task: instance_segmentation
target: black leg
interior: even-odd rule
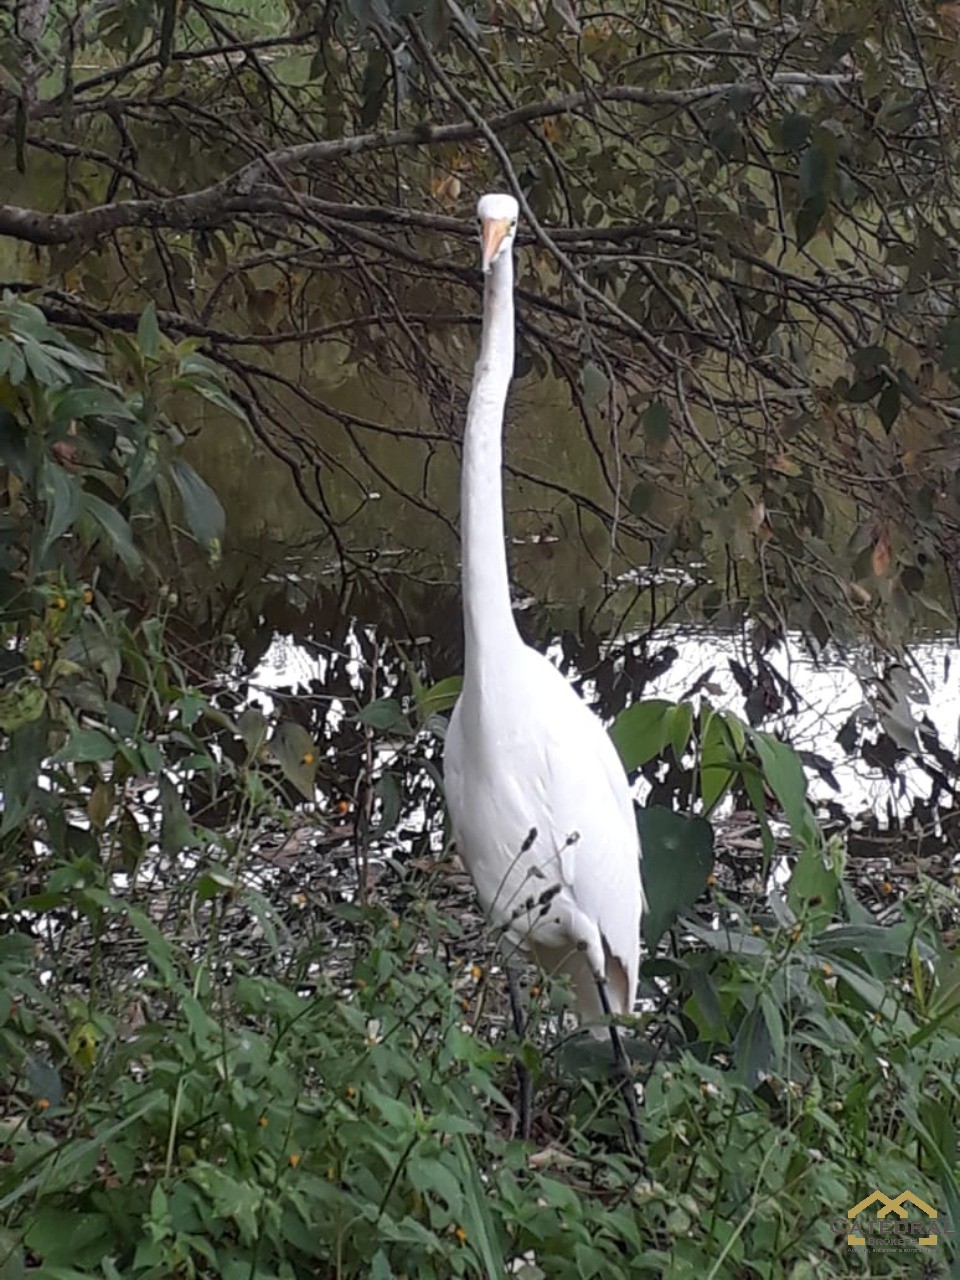
[[[636,1151],[640,1153],[642,1142],[636,1099],[629,1061],[624,1048],[618,1026],[611,1020],[609,1027],[616,1069],[621,1078],[621,1087],[629,1116],[631,1134]],[[606,986],[602,979],[596,979],[603,1012],[608,1017],[612,1017]]]
[[[518,1114],[520,1135],[523,1140],[529,1140],[532,1122],[533,1082],[531,1075],[519,1058],[515,1058],[515,1066],[519,1090],[519,1099]],[[514,1028],[518,1041],[522,1042],[525,1035],[526,1025],[523,1013],[518,981],[515,969],[508,964],[506,969],[511,1010]]]

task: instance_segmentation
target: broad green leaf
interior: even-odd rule
[[[901,410],[901,398],[900,389],[897,383],[888,382],[879,398],[877,405],[877,415],[888,434],[892,429]]]
[[[149,487],[153,482],[157,474],[160,457],[159,439],[152,433],[147,433],[141,440],[129,469],[127,483],[127,496],[132,497]]]
[[[190,465],[181,459],[175,459],[170,465],[170,474],[180,496],[186,520],[192,534],[201,545],[207,548],[215,548],[222,544],[225,527],[225,514],[222,505],[214,492]]]
[[[606,375],[594,361],[588,361],[585,365],[582,372],[583,401],[586,408],[591,409],[601,406],[606,402],[609,392],[609,381]]]
[[[84,419],[92,417],[112,417],[131,420],[135,417],[132,412],[116,392],[111,389],[93,386],[69,388],[53,400],[53,422],[64,422],[74,419]]]
[[[101,529],[105,535],[112,550],[118,555],[128,572],[135,573],[142,567],[142,559],[133,542],[131,530],[127,520],[114,508],[95,495],[88,493],[83,493],[83,508]]]
[[[782,808],[794,839],[801,844],[808,843],[815,825],[806,800],[807,791],[805,775],[799,758],[793,749],[770,733],[752,729],[748,732],[759,760],[764,779],[773,791]]]
[[[653,401],[645,411],[641,420],[645,437],[652,444],[660,446],[664,445],[670,437],[670,415],[667,407],[662,401]]]
[[[252,706],[246,708],[237,720],[237,728],[243,740],[251,759],[257,755],[266,740],[268,729],[267,720],[260,709]]]
[[[412,729],[397,700],[390,698],[381,698],[370,703],[361,710],[357,717],[360,723],[385,732],[391,733],[412,734]]]
[[[842,845],[834,838],[824,846],[820,839],[805,841],[789,883],[787,894],[788,903],[798,918],[807,921],[815,931],[825,927],[836,913],[843,867]]]
[[[656,486],[649,481],[641,478],[635,485],[628,501],[629,510],[636,516],[641,517],[650,509],[656,497],[657,491]]]
[[[682,702],[675,705],[665,716],[665,737],[672,749],[676,760],[680,761],[688,745],[692,731],[693,723],[693,706],[687,702]]]
[[[25,340],[22,345],[23,355],[31,375],[41,384],[48,387],[59,387],[69,382],[71,376],[52,352],[47,348],[31,340]]]
[[[111,1238],[111,1219],[104,1214],[71,1209],[62,1209],[48,1204],[39,1206],[30,1214],[24,1239],[27,1245],[47,1266],[70,1265],[79,1268],[97,1268],[103,1253],[103,1242]]]
[[[709,813],[729,787],[735,775],[737,762],[731,746],[724,717],[705,705],[703,712],[705,722],[702,736],[700,752],[701,796],[705,815]]]
[[[42,560],[56,541],[72,527],[80,513],[83,503],[83,491],[77,477],[50,459],[46,457],[42,465],[41,478],[41,488],[46,507],[46,520],[40,554]]]
[[[160,779],[161,809],[161,825],[160,842],[162,851],[169,855],[175,855],[192,846],[194,842],[194,837],[191,822],[184,809],[180,795],[173,783],[165,776]]]
[[[672,723],[670,717],[676,704],[662,699],[650,699],[634,703],[618,715],[611,729],[611,736],[620,755],[625,769],[629,772],[639,767],[662,752],[669,739]]]
[[[155,302],[151,300],[144,309],[138,322],[137,335],[137,343],[142,353],[149,359],[155,359],[159,356],[160,340],[160,333],[157,319]]]
[[[428,688],[419,690],[416,699],[417,709],[421,720],[426,721],[431,715],[450,710],[455,706],[462,687],[462,676],[450,676]]]
[[[277,728],[270,742],[271,750],[280,764],[285,776],[307,800],[313,800],[315,793],[315,781],[318,765],[318,751],[311,737],[303,727],[293,722],[284,721]]]
[[[70,735],[67,741],[54,757],[55,762],[101,762],[113,759],[118,746],[105,733],[95,729],[76,729]]]
[[[661,937],[683,911],[688,910],[704,891],[714,863],[714,835],[711,825],[702,818],[685,816],[661,807],[639,809],[637,817],[642,849],[642,878],[647,908],[642,921],[643,937],[649,953],[654,953]]]

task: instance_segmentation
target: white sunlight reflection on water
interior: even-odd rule
[[[913,799],[929,791],[929,778],[913,762],[906,762],[895,785],[857,756],[849,756],[835,739],[838,732],[858,709],[870,720],[876,713],[876,669],[855,659],[814,662],[796,637],[766,656],[768,662],[795,687],[800,708],[767,718],[762,727],[779,733],[798,749],[817,753],[830,762],[840,789],[838,793],[812,770],[807,771],[811,800],[835,799],[851,817],[868,811],[884,817],[888,810],[905,815]],[[646,685],[643,698],[677,699],[712,668],[711,691],[696,698],[707,697],[715,707],[745,716],[744,698],[731,673],[728,659],[742,660],[743,650],[739,637],[703,632],[663,631],[657,641],[674,646],[679,654],[669,670]],[[910,682],[905,704],[916,720],[926,715],[935,726],[943,748],[956,755],[960,744],[960,664],[957,646],[947,641],[926,641],[911,648]],[[251,680],[262,701],[270,702],[269,691],[284,686],[296,688],[323,677],[324,662],[288,638],[277,636]],[[357,651],[356,674],[359,682],[362,664]],[[559,645],[547,651],[557,661]],[[343,715],[342,704],[334,702],[334,710]]]

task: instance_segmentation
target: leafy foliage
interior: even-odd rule
[[[182,356],[183,372],[214,405],[233,412],[216,370],[241,387],[262,452],[290,467],[315,519],[330,533],[331,512],[376,489],[379,503],[354,513],[366,536],[334,550],[359,575],[367,563],[360,549],[400,526],[417,548],[450,547],[447,502],[420,478],[458,433],[466,386],[467,320],[476,316],[476,277],[466,270],[473,198],[485,186],[509,186],[525,198],[520,381],[556,434],[526,439],[527,533],[550,511],[558,575],[587,572],[567,531],[582,527],[588,545],[614,528],[616,568],[698,569],[688,606],[722,622],[758,619],[758,653],[795,627],[817,648],[866,636],[896,648],[917,624],[950,618],[959,529],[955,425],[960,357],[952,251],[957,83],[956,32],[949,4],[919,12],[867,3],[757,8],[750,17],[669,2],[639,16],[630,4],[577,16],[565,5],[508,5],[493,23],[485,5],[257,3],[70,3],[35,8],[37,32],[0,17],[0,45],[12,78],[0,88],[0,124],[13,192],[0,210],[0,231],[36,254],[22,278],[45,286],[46,314],[137,338],[148,362],[162,353],[161,329],[205,348]],[[215,545],[220,524],[209,496],[175,466],[169,473],[196,536]],[[53,378],[56,365],[40,340],[4,357]],[[669,612],[677,593],[655,590],[649,581],[650,608]],[[396,439],[419,463],[396,466]],[[317,177],[336,165],[336,193]],[[163,324],[149,299],[164,296]]]
[[[648,944],[633,1052],[643,1074],[646,1170],[622,1146],[620,1097],[606,1068],[566,1072],[559,989],[533,995],[537,1016],[519,1040],[496,1015],[492,939],[434,904],[442,883],[424,858],[439,812],[434,734],[457,689],[406,661],[384,681],[373,641],[352,633],[359,659],[328,661],[309,716],[291,690],[260,710],[242,681],[204,675],[177,613],[190,536],[215,561],[225,534],[222,502],[183,458],[181,431],[198,398],[250,425],[295,471],[329,460],[315,440],[294,444],[267,385],[358,433],[395,429],[340,410],[330,392],[343,376],[372,377],[388,357],[418,383],[442,420],[456,399],[445,371],[459,320],[436,320],[438,290],[461,304],[470,285],[444,254],[458,245],[457,190],[493,181],[485,140],[510,139],[500,178],[519,180],[549,253],[528,263],[525,369],[565,380],[589,440],[612,408],[639,428],[621,437],[639,484],[575,498],[591,519],[617,517],[637,563],[704,554],[703,606],[717,614],[754,598],[757,653],[795,622],[821,645],[832,632],[900,633],[927,606],[931,566],[956,535],[950,419],[960,350],[947,239],[954,59],[936,60],[948,19],[887,12],[880,45],[873,11],[831,7],[747,26],[687,6],[581,22],[559,6],[486,20],[391,7],[237,11],[195,2],[52,8],[47,31],[1,30],[19,81],[1,84],[12,165],[77,206],[68,214],[0,210],[0,229],[37,243],[45,292],[0,304],[0,659],[0,884],[0,1273],[66,1280],[79,1276],[604,1277],[900,1274],[897,1259],[848,1253],[833,1222],[873,1187],[910,1188],[956,1220],[960,977],[937,887],[922,874],[893,919],[874,919],[849,887],[840,840],[819,831],[796,753],[762,728],[762,695],[743,721],[700,701],[634,703],[614,731],[630,769],[683,769],[685,811],[646,810]],[[728,883],[718,815],[730,796],[745,797],[761,829],[761,884],[750,905]],[[270,357],[238,354],[236,324],[281,346],[336,327],[303,387]],[[534,1074],[540,1103],[538,1150],[511,1139],[512,1068],[519,1057]],[[79,54],[100,41],[116,62],[79,80]],[[337,205],[316,177],[316,158],[339,159]],[[887,715],[889,741],[915,739],[915,728]],[[141,289],[169,295],[170,311],[143,304]],[[543,92],[589,96],[559,109]],[[943,1246],[930,1269],[957,1264]]]
[[[649,912],[642,1013],[631,1046],[644,1080],[645,1170],[623,1146],[622,1101],[608,1065],[588,1044],[576,1073],[555,1011],[563,990],[533,995],[535,1016],[519,1040],[485,1011],[496,990],[490,938],[436,905],[441,879],[404,850],[398,831],[404,795],[416,774],[436,793],[430,746],[456,684],[426,687],[408,662],[409,683],[355,702],[350,718],[364,745],[376,807],[357,831],[357,891],[304,893],[306,854],[295,866],[294,888],[261,868],[269,825],[279,824],[283,841],[336,838],[330,759],[303,724],[192,683],[177,652],[172,592],[137,621],[116,607],[124,565],[117,544],[82,524],[86,500],[96,495],[148,573],[147,503],[179,460],[169,427],[143,482],[143,425],[162,431],[143,389],[112,382],[105,363],[15,304],[5,314],[13,343],[31,327],[48,351],[3,388],[8,426],[6,462],[9,601],[3,616],[7,677],[0,700],[4,810],[0,840],[6,930],[0,938],[0,1237],[3,1273],[69,1280],[82,1276],[370,1276],[685,1277],[698,1270],[734,1280],[745,1274],[851,1274],[836,1222],[869,1188],[906,1186],[954,1215],[960,1207],[954,1167],[960,998],[956,960],[939,934],[935,908],[918,894],[893,926],[878,925],[846,885],[836,840],[823,840],[810,815],[801,765],[785,743],[701,704],[640,703],[620,719],[615,738],[631,764],[694,755],[704,817],[651,808],[642,813]],[[775,794],[790,830],[789,884],[747,915],[718,882],[709,815],[740,781],[769,828],[762,789]],[[532,1071],[541,1101],[539,1149],[511,1139],[512,1069],[518,1058]],[[386,844],[391,877],[364,906],[371,850]],[[60,435],[55,410],[70,395],[75,429]],[[138,340],[158,352],[164,340],[146,325]],[[320,801],[311,815],[293,811],[303,797]],[[65,439],[78,451],[66,461],[53,448]],[[870,1273],[898,1274],[877,1254]],[[88,438],[105,442],[90,461]]]

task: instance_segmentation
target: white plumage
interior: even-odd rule
[[[484,195],[478,206],[486,278],[483,332],[468,413],[463,453],[461,503],[465,661],[463,689],[450,723],[445,748],[445,787],[457,848],[474,881],[482,907],[494,924],[548,972],[564,971],[570,974],[580,1014],[589,1020],[602,1012],[598,982],[603,981],[612,1013],[631,1011],[637,982],[642,904],[639,840],[627,780],[615,748],[600,722],[546,657],[522,643],[512,616],[505,548],[501,468],[503,413],[514,361],[513,241],[519,208],[511,195]]]

